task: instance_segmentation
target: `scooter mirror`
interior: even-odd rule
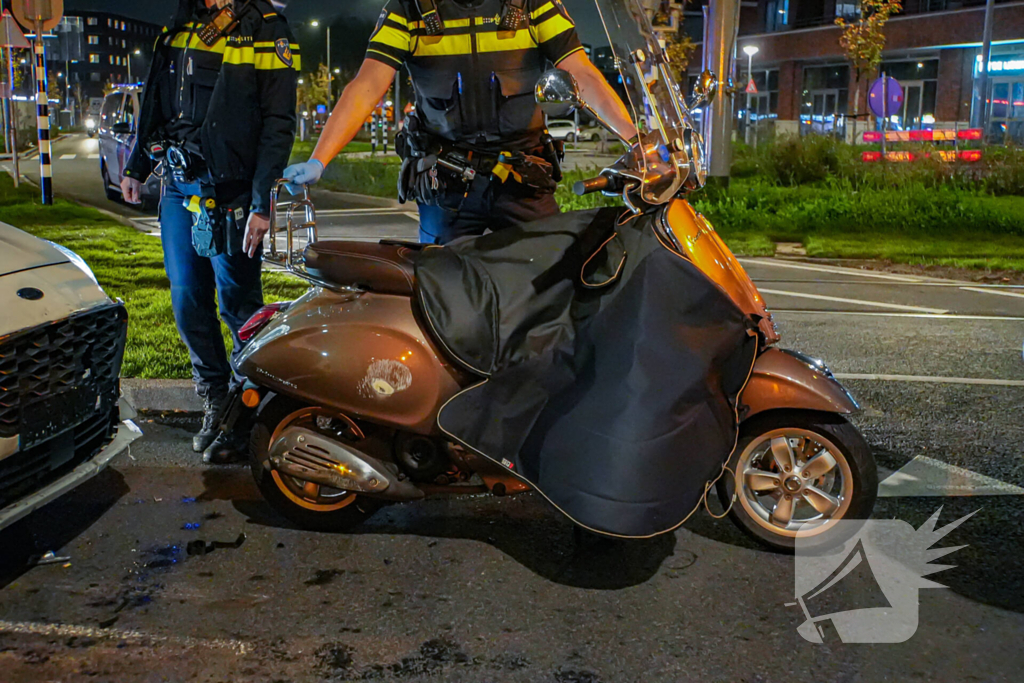
[[[701,107],[713,100],[717,92],[718,86],[718,80],[715,74],[709,70],[704,70],[698,77],[693,89],[691,102],[688,105],[690,109]]]
[[[576,107],[584,106],[580,98],[579,89],[574,77],[566,71],[561,69],[553,69],[544,73],[537,82],[535,88],[535,99],[546,115],[553,117],[563,117],[573,112]]]

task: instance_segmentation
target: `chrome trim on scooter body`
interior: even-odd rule
[[[765,411],[779,409],[803,409],[848,415],[860,411],[860,406],[852,396],[833,376],[830,370],[821,361],[795,351],[775,348],[769,348],[760,354],[755,363],[753,373],[739,400],[746,408],[742,419],[748,419],[752,416]]]

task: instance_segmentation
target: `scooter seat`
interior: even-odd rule
[[[305,265],[310,274],[337,285],[353,287],[384,294],[407,296],[413,295],[414,277],[413,250],[403,245],[337,240],[313,242],[304,249]]]

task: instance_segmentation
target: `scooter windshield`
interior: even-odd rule
[[[658,205],[671,199],[689,179],[690,186],[703,184],[703,149],[680,89],[670,69],[667,57],[651,24],[645,4],[642,0],[594,0],[596,5],[634,122],[644,141],[650,143],[640,159],[643,199]]]

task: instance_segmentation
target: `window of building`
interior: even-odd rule
[[[845,130],[846,116],[848,108],[849,67],[845,65],[809,67],[803,68],[803,83],[800,120],[802,134],[810,133],[842,135]]]
[[[98,25],[98,19],[95,17],[87,17],[86,21],[87,25],[91,26],[95,26]]]
[[[99,43],[99,37],[94,35],[90,35],[89,37],[88,35],[88,44],[91,45],[98,45]]]
[[[90,54],[89,57],[89,62],[95,64],[101,63],[100,62],[100,55],[96,54]]]
[[[124,31],[125,29],[126,31],[126,22],[122,21],[120,23],[120,30]]]
[[[789,22],[789,0],[769,0],[765,4],[765,25],[768,32],[785,30]]]
[[[121,46],[122,48],[126,48],[126,40],[122,39],[121,42]]]
[[[899,129],[904,130],[918,129],[929,126],[935,122],[935,113],[937,93],[938,59],[916,60],[882,62],[881,71],[898,80],[903,88],[904,97],[902,111],[889,123]]]
[[[114,25],[113,20],[110,18],[108,18],[107,21],[107,26],[109,27],[113,27]]]

